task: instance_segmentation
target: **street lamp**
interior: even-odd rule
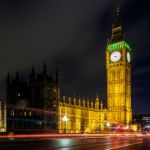
[[[66,127],[68,119],[66,115],[65,116],[64,115],[62,119],[63,121],[65,126],[64,129],[65,134],[66,132]]]
[[[110,123],[108,121],[106,124],[106,125],[109,132],[110,127]]]

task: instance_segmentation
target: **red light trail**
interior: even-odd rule
[[[72,138],[76,138],[80,137],[78,138],[85,137],[96,137],[98,138],[106,136],[134,136],[132,137],[137,136],[144,136],[140,133],[113,133],[107,134],[109,133],[99,134],[42,134],[44,133],[38,134],[15,134],[11,133],[7,135],[0,135],[0,139],[22,139],[31,138],[29,139],[34,138],[68,138],[66,137]],[[147,134],[147,136],[150,136],[150,134]]]

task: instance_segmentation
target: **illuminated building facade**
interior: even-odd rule
[[[7,131],[20,132],[31,132],[29,131],[35,132],[44,131],[64,133],[69,133],[94,132],[98,132],[105,129],[104,122],[106,119],[106,111],[103,107],[102,101],[99,100],[98,93],[95,100],[90,100],[78,98],[73,98],[69,97],[67,98],[64,96],[60,98],[59,74],[58,69],[56,72],[55,77],[52,78],[47,72],[46,66],[44,65],[42,74],[36,74],[33,67],[28,81],[23,79],[17,71],[15,79],[10,78],[10,75],[7,76],[7,109],[6,107],[7,113]],[[66,116],[67,120],[65,122],[62,118]]]
[[[129,45],[126,41],[120,19],[120,13],[118,7],[116,10],[116,16],[115,21],[112,28],[112,35],[110,40],[108,40],[106,50],[106,58],[107,80],[107,109],[102,107],[102,104],[97,97],[95,101],[91,101],[89,105],[89,100],[82,100],[82,105],[80,99],[76,100],[77,99],[70,100],[72,99],[65,100],[65,97],[59,104],[58,110],[59,118],[58,129],[59,127],[59,132],[76,133],[85,132],[94,133],[97,131],[107,130],[108,128],[112,129],[116,129],[118,125],[123,127],[132,124],[132,119],[131,96],[131,49]],[[67,116],[68,120],[63,122],[63,116]]]
[[[128,43],[126,42],[121,23],[120,18],[119,8],[117,8],[115,21],[112,27],[112,35],[110,41],[109,39],[107,43],[106,54],[106,58],[107,78],[107,118],[110,122],[111,123],[130,124],[132,120],[131,98],[131,49]]]
[[[0,132],[6,132],[6,103],[1,101],[0,102]]]
[[[97,95],[95,100],[84,99],[78,98],[74,98],[62,96],[60,98],[59,74],[57,69],[55,76],[49,76],[47,72],[46,65],[43,66],[43,73],[36,75],[33,67],[32,71],[28,81],[22,80],[16,72],[16,79],[11,81],[8,74],[7,81],[7,129],[15,131],[18,129],[32,131],[32,130],[41,129],[48,130],[52,132],[67,133],[84,133],[82,132],[94,133],[105,130],[113,126],[124,125],[130,125],[132,120],[131,95],[131,49],[129,45],[126,41],[124,35],[123,30],[120,19],[119,12],[119,8],[117,8],[115,21],[112,28],[112,35],[110,39],[107,43],[106,52],[107,85],[107,108],[104,108],[102,102]],[[9,106],[10,104],[15,106]]]
[[[98,95],[94,101],[92,100],[87,100],[78,98],[78,99],[75,98],[71,99],[70,96],[67,100],[64,96],[62,101],[59,101],[58,114],[59,118],[58,127],[58,132],[61,133],[82,133],[86,132],[91,133],[95,133],[104,130],[105,128],[104,120],[105,120],[106,109],[103,109],[103,106],[102,101],[99,100]],[[68,118],[67,119],[65,122],[63,119],[64,116]]]

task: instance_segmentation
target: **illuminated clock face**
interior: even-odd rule
[[[116,62],[120,60],[121,56],[121,53],[117,51],[116,51],[112,53],[111,52],[110,58],[112,62]]]
[[[130,53],[128,51],[127,54],[127,60],[129,64],[131,60],[131,58]]]

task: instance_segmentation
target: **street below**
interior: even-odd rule
[[[84,136],[86,137],[62,137],[48,138],[44,138],[16,139],[9,139],[2,141],[1,139],[0,144],[0,150],[149,150],[150,148],[150,138],[149,136],[141,137],[120,136],[113,136],[93,137],[88,137]]]

